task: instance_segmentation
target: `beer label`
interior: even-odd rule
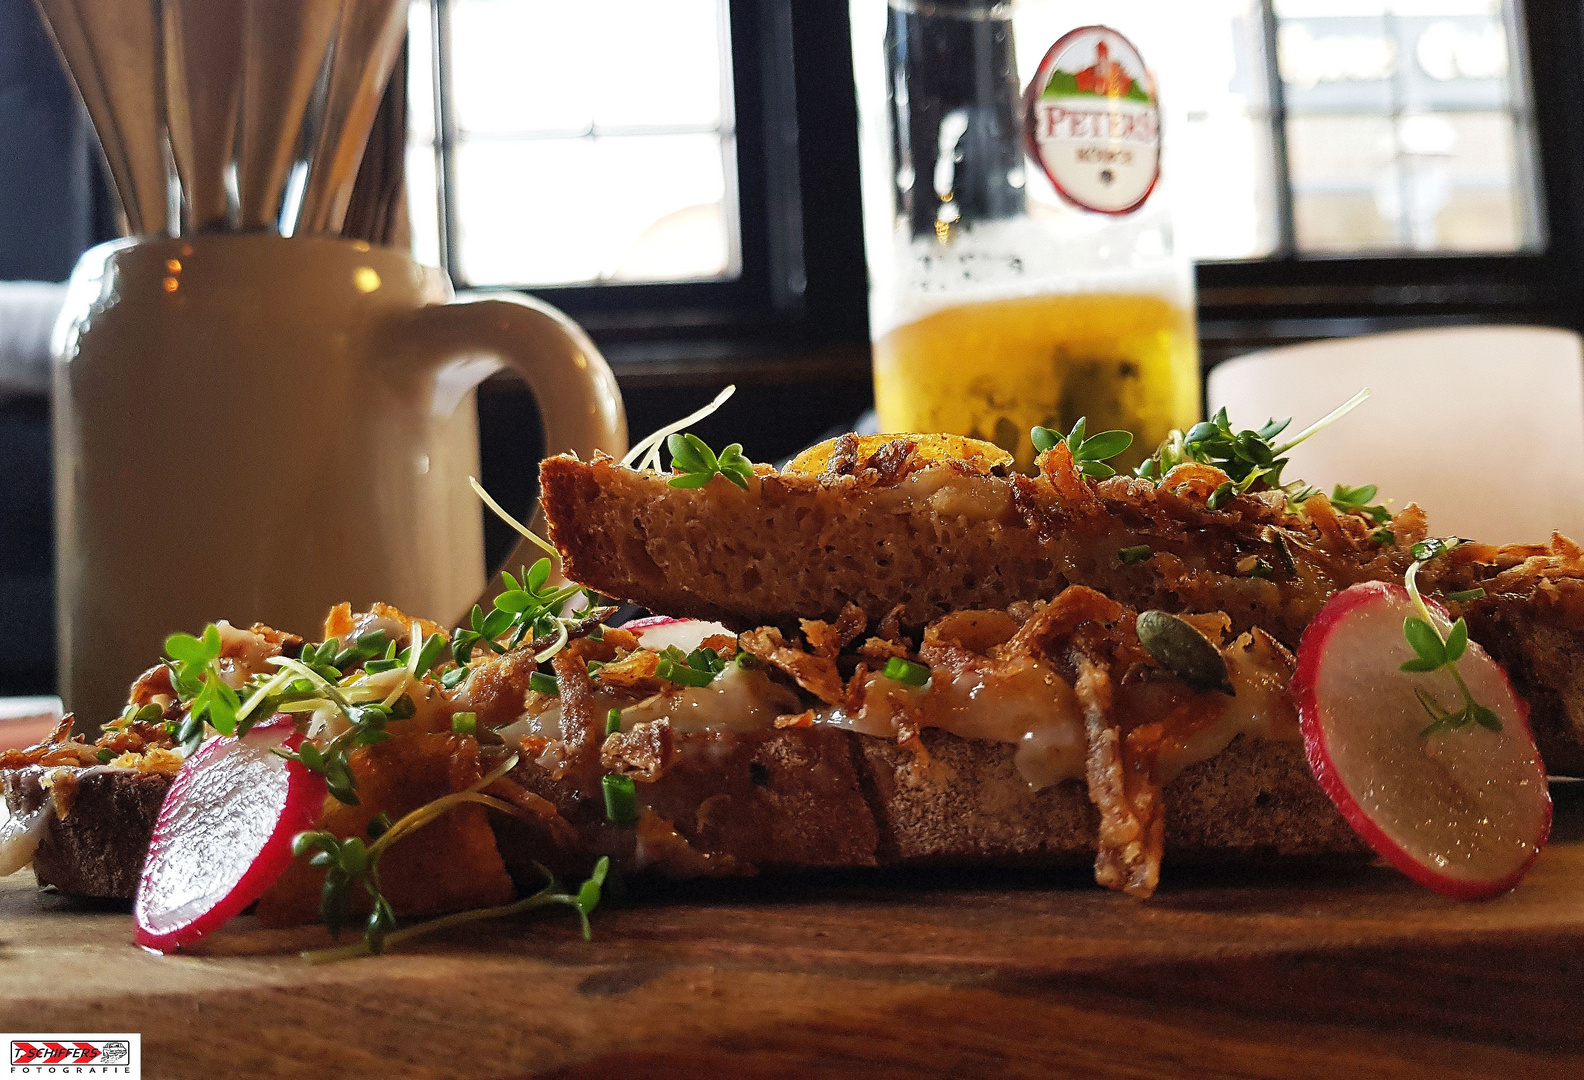
[[[1120,215],[1134,211],[1145,203],[1158,180],[1160,156],[1160,115],[1154,84],[1139,53],[1124,36],[1104,26],[1087,26],[1068,32],[1048,50],[1025,94],[1025,132],[1028,149],[1064,200],[1091,211]]]

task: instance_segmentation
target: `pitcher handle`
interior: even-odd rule
[[[570,451],[587,460],[598,450],[620,458],[629,447],[622,394],[606,361],[582,328],[557,309],[537,299],[514,293],[462,294],[456,301],[422,308],[407,329],[420,336],[421,352],[470,358],[442,372],[441,378],[454,384],[439,390],[460,396],[501,367],[515,372],[528,386],[540,409],[546,456]],[[541,551],[524,537],[501,565],[528,565],[539,559]],[[537,508],[529,525],[542,534],[543,528]],[[492,596],[492,585],[486,585],[485,597]],[[497,572],[490,570],[489,580],[492,584]]]

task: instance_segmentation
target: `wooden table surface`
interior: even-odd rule
[[[768,881],[666,889],[597,913],[594,942],[584,944],[565,915],[463,930],[385,957],[312,967],[291,956],[149,956],[129,944],[129,917],[37,892],[26,872],[0,884],[0,1030],[21,1031],[141,1031],[147,1077],[435,1077],[862,1076],[866,1078],[991,1076],[1460,1078],[1584,1076],[1584,790],[1559,789],[1555,839],[1519,890],[1478,905],[1443,900],[1381,866],[1269,874],[1168,870],[1162,891],[1146,903],[1097,890],[1082,873],[931,873],[790,883]]]

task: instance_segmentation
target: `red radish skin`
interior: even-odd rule
[[[165,798],[156,823],[134,903],[135,942],[151,950],[169,952],[203,937],[242,911],[274,883],[292,861],[291,842],[296,833],[312,827],[322,814],[327,789],[323,776],[271,752],[276,745],[295,750],[303,740],[288,717],[276,717],[258,724],[242,739],[226,737],[208,741],[184,763]]]
[[[638,634],[645,630],[661,626],[681,624],[691,621],[683,619],[666,616],[651,615],[643,618],[631,620],[624,624],[622,628]]]
[[[1528,705],[1513,689],[1503,670],[1472,640],[1458,668],[1469,678],[1465,664],[1490,665],[1510,702],[1481,701],[1501,713],[1505,735],[1525,741],[1540,806],[1537,833],[1529,843],[1529,855],[1508,872],[1490,879],[1459,877],[1436,869],[1395,840],[1360,802],[1333,754],[1321,699],[1322,667],[1328,661],[1343,663],[1327,654],[1337,632],[1365,613],[1380,614],[1380,605],[1390,605],[1399,637],[1403,618],[1414,613],[1405,587],[1380,581],[1354,585],[1333,597],[1310,624],[1301,641],[1291,689],[1297,705],[1307,760],[1319,784],[1349,823],[1378,854],[1415,881],[1439,893],[1457,899],[1484,899],[1512,889],[1528,871],[1548,838],[1553,810],[1545,780],[1545,771],[1528,724]],[[1377,650],[1378,663],[1405,680],[1415,677],[1397,670],[1397,665],[1414,654],[1404,641],[1405,655],[1398,657],[1384,648]],[[1427,599],[1426,603],[1437,616],[1450,620],[1441,606]],[[1451,738],[1471,733],[1472,725],[1438,737]],[[1452,700],[1449,691],[1439,695],[1444,704]]]
[[[644,647],[661,650],[673,644],[685,652],[692,652],[708,637],[719,635],[737,636],[723,625],[715,622],[659,616],[652,616],[627,622],[622,628],[638,635]]]

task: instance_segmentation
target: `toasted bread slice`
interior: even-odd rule
[[[721,738],[700,732],[678,736],[678,757],[694,762],[640,786],[640,800],[652,809],[635,830],[613,828],[579,782],[530,764],[518,765],[511,778],[552,803],[580,835],[577,845],[551,841],[548,833],[506,816],[492,819],[505,861],[523,886],[541,884],[535,861],[573,875],[586,869],[595,852],[610,852],[622,863],[681,877],[920,865],[1080,866],[1094,862],[1100,818],[1081,781],[1071,781],[1034,792],[1013,767],[1013,746],[931,730],[922,735],[927,759],[891,740],[826,728],[802,728]],[[1361,856],[1368,851],[1313,781],[1298,744],[1239,736],[1225,751],[1186,769],[1166,787],[1166,863],[1176,865]]]
[[[37,883],[71,895],[101,899],[129,899],[134,895],[158,813],[172,778],[169,774],[118,769],[30,766],[19,769],[0,770],[7,810],[20,819],[40,813],[38,845],[32,857]],[[42,782],[48,773],[53,782],[47,790]]]
[[[1209,497],[1226,476],[1209,466],[1181,465],[1159,485],[1121,476],[1095,483],[1080,476],[1063,445],[1042,457],[1040,475],[1027,478],[981,462],[941,462],[899,437],[865,458],[834,452],[818,475],[757,468],[745,491],[720,477],[697,489],[671,488],[663,475],[624,467],[609,458],[551,457],[542,466],[542,503],[567,576],[594,589],[672,615],[714,619],[738,628],[834,617],[851,602],[875,622],[887,617],[917,628],[947,612],[1052,598],[1069,585],[1086,584],[1133,608],[1185,613],[1225,611],[1236,633],[1258,625],[1291,649],[1326,599],[1359,580],[1400,580],[1428,527],[1423,512],[1410,505],[1384,528],[1361,514],[1339,513],[1321,493],[1291,514],[1280,491],[1237,495],[1212,510]],[[1467,618],[1473,636],[1504,665],[1532,706],[1531,724],[1552,773],[1584,773],[1584,549],[1559,535],[1546,545],[1494,546],[1467,542],[1423,568],[1420,589],[1439,598],[1481,587],[1484,597],[1446,606]]]

